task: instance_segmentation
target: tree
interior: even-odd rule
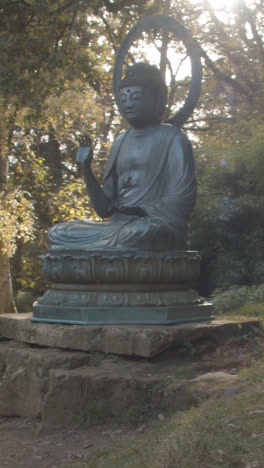
[[[222,187],[230,188],[231,181],[240,181],[240,155],[236,141],[241,141],[239,132],[242,125],[248,141],[254,143],[254,121],[261,132],[263,96],[263,4],[257,0],[248,5],[240,2],[228,15],[222,11],[215,12],[208,1],[159,0],[139,1],[60,0],[44,2],[40,0],[18,1],[2,1],[0,21],[0,39],[1,47],[0,75],[1,89],[0,100],[2,119],[0,131],[0,190],[3,200],[1,219],[6,220],[11,207],[21,206],[21,212],[10,219],[9,232],[13,234],[9,239],[1,237],[0,284],[3,311],[9,310],[12,302],[9,268],[9,258],[16,248],[13,264],[14,287],[34,287],[36,294],[43,286],[43,280],[39,280],[39,266],[32,259],[41,250],[45,251],[45,230],[54,222],[92,214],[88,201],[84,199],[84,189],[73,161],[80,133],[90,131],[94,144],[96,174],[101,178],[104,162],[113,138],[125,126],[119,119],[112,92],[111,77],[115,53],[127,30],[144,15],[161,13],[174,16],[185,24],[200,44],[204,68],[203,89],[198,108],[184,127],[195,145],[200,187],[200,200],[194,220],[193,246],[201,248],[201,239],[205,234],[202,221],[206,215],[212,234],[206,254],[206,272],[213,272],[214,250],[219,240],[215,234],[217,227],[217,205],[226,207]],[[170,77],[168,114],[174,113],[185,97],[188,87],[188,71],[184,71],[186,51],[181,43],[173,42],[168,34],[155,31],[140,38],[128,57],[128,63],[136,59],[153,61],[153,55],[165,75]],[[179,54],[171,60],[170,43]],[[218,166],[221,159],[230,161],[227,167]],[[249,162],[250,152],[244,154],[245,168]],[[150,53],[143,49],[143,44],[151,44]],[[32,238],[34,228],[35,241],[25,244],[26,240]],[[4,252],[3,243],[14,247]],[[237,197],[238,192],[231,191],[230,199]],[[232,178],[229,169],[232,164],[234,168]],[[252,170],[251,179],[259,174]]]
[[[9,265],[9,258],[14,249],[15,240],[20,238],[27,239],[26,231],[21,228],[23,221],[21,217],[27,206],[25,202],[25,189],[10,180],[8,176],[8,158],[11,146],[17,139],[21,130],[26,135],[30,135],[32,128],[32,123],[41,120],[43,100],[53,92],[59,93],[64,86],[65,75],[64,70],[73,68],[74,54],[78,47],[76,39],[72,32],[78,9],[80,14],[88,9],[86,5],[84,9],[84,2],[77,1],[73,2],[60,1],[43,3],[42,1],[35,0],[29,3],[22,1],[2,2],[0,22],[1,61],[0,72],[1,94],[0,99],[2,119],[0,137],[0,190],[2,201],[1,206],[0,273],[0,290],[1,310],[5,312],[12,310],[12,292]],[[95,82],[92,63],[88,60],[82,65],[87,68],[83,71],[93,85]],[[20,197],[20,206],[22,210],[18,211],[17,197]],[[9,230],[5,228],[7,219],[9,219]],[[10,210],[18,215],[9,217]],[[94,7],[98,7],[98,2],[94,2]]]
[[[0,242],[0,287],[1,309],[4,312],[12,310],[12,292],[9,268],[9,258],[15,246],[19,246],[15,263],[21,263],[21,251],[24,241],[30,238],[31,233],[27,236],[22,226],[24,221],[21,216],[27,206],[25,202],[22,211],[18,213],[12,194],[13,186],[20,199],[25,201],[25,193],[34,195],[34,203],[36,226],[43,230],[52,219],[58,217],[56,213],[49,212],[49,205],[44,203],[45,193],[57,184],[62,184],[65,172],[69,178],[68,184],[71,188],[77,176],[68,157],[64,162],[59,142],[53,126],[51,116],[46,114],[51,106],[47,99],[51,96],[55,100],[65,93],[65,88],[72,88],[73,81],[78,91],[96,93],[97,99],[102,101],[102,84],[107,90],[106,69],[102,66],[109,60],[106,54],[102,63],[98,65],[98,58],[105,47],[100,46],[100,36],[103,23],[103,16],[108,12],[131,5],[132,1],[122,0],[114,3],[105,1],[103,7],[100,1],[87,2],[79,0],[71,1],[62,0],[43,2],[39,0],[28,1],[2,1],[0,22],[1,62],[0,69],[2,122],[0,151],[0,192],[2,196],[2,232]],[[106,137],[102,139],[102,132],[106,135],[109,130],[113,111],[104,113],[104,122],[100,124],[101,140],[96,143],[102,153],[107,149]],[[11,205],[18,216],[9,218],[9,232],[14,235],[4,236],[4,225]],[[36,178],[30,177],[29,168],[34,169]],[[70,134],[69,143],[72,151],[74,145]],[[69,120],[69,114],[64,113],[64,121]],[[49,169],[53,169],[52,175],[48,181]],[[8,162],[12,171],[8,176]],[[9,199],[9,205],[3,201]],[[20,229],[15,228],[19,223]]]

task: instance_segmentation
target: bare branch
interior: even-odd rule
[[[105,18],[102,12],[101,14],[100,12],[99,16],[102,20],[105,26],[107,32],[111,41],[111,43],[115,52],[117,52],[118,47],[117,46],[115,42],[114,34],[113,33],[111,28],[109,24]]]
[[[112,2],[109,0],[103,0],[103,2],[108,11],[115,13],[119,11],[123,8],[127,6],[134,6],[135,4],[135,0],[121,0]],[[149,0],[140,0],[140,6],[141,4],[145,5],[148,1]]]
[[[230,85],[233,89],[247,96],[251,93],[251,89],[247,87],[242,86],[238,81],[232,78],[228,75],[219,69],[211,59],[205,51],[204,49],[200,48],[201,52],[201,56],[203,57],[208,68],[212,70],[217,79],[221,80],[225,82]]]
[[[73,7],[74,5],[78,6],[79,2],[79,0],[70,0],[63,5],[54,10],[50,13],[50,17],[51,16],[57,15],[68,9]]]
[[[251,11],[245,4],[244,1],[241,6],[242,10],[246,17],[246,20],[250,26],[252,34],[256,43],[258,47],[263,61],[264,61],[264,45],[260,35],[258,33],[255,22],[254,22]]]
[[[166,30],[162,32],[162,42],[160,50],[160,70],[162,78],[165,79],[166,71],[166,66],[168,61],[167,54],[169,38],[169,34],[167,30]]]
[[[190,124],[194,124],[193,126],[189,126],[187,121],[187,125],[185,127],[186,130],[203,132],[208,131],[216,124],[221,123],[229,123],[233,124],[235,122],[234,119],[230,118],[220,117],[206,117],[208,118],[200,119],[193,119],[188,123]],[[195,124],[199,123],[200,122],[201,123],[208,122],[210,123],[206,126],[196,126]]]

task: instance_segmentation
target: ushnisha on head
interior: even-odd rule
[[[146,63],[137,63],[128,68],[125,78],[121,81],[119,89],[121,100],[121,107],[123,115],[128,122],[135,128],[143,128],[155,123],[161,122],[163,113],[167,102],[167,88],[158,68]]]

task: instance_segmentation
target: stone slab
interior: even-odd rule
[[[41,323],[31,322],[32,314],[2,314],[0,318],[0,337],[11,339],[21,342],[42,346],[85,351],[86,352],[98,352],[130,356],[138,356],[146,358],[154,357],[171,348],[180,346],[186,342],[209,339],[215,343],[222,343],[232,336],[240,335],[249,331],[252,325],[259,326],[259,319],[229,318],[222,320],[215,320],[211,322],[199,322],[185,323],[173,326],[121,325],[86,325],[72,325]]]
[[[0,415],[5,416],[40,417],[42,412],[44,398],[49,389],[49,372],[53,369],[63,369],[65,370],[84,366],[90,363],[90,355],[86,353],[71,351],[66,352],[62,350],[51,348],[46,348],[32,347],[23,343],[19,343],[12,340],[0,343]]]
[[[119,423],[132,424],[137,421],[142,423],[141,417],[146,418],[148,414],[154,414],[160,411],[171,411],[183,410],[201,403],[207,397],[221,395],[227,388],[235,391],[235,387],[239,382],[239,377],[222,372],[209,373],[192,380],[181,381],[177,379],[163,380],[158,376],[147,376],[143,378],[136,375],[123,374],[119,366],[110,370],[84,366],[84,367],[71,370],[50,370],[50,381],[49,390],[46,396],[43,408],[40,431],[45,432],[64,429],[79,426],[88,426],[92,424],[102,424],[112,419]]]
[[[224,392],[233,393],[237,391],[236,387],[239,382],[239,377],[223,372],[210,372],[200,376],[200,369],[195,360],[175,356],[173,350],[171,356],[163,355],[158,359],[150,360],[134,358],[128,358],[105,354],[80,352],[35,346],[22,343],[12,340],[3,339],[0,343],[0,416],[9,417],[21,417],[40,418],[40,432],[48,432],[79,427],[88,427],[93,424],[117,423],[138,425],[160,413],[169,414],[178,410],[183,410],[201,403],[206,398],[219,395]]]

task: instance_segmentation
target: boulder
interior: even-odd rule
[[[1,343],[0,350],[0,416],[7,416],[40,417],[43,407],[43,400],[49,386],[49,373],[51,369],[69,369],[86,364],[90,361],[90,356],[84,353],[72,352],[65,352],[61,350],[49,348],[33,348],[29,346],[14,342]]]

